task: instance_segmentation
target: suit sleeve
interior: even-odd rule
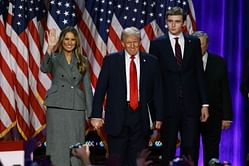
[[[222,98],[223,110],[222,114],[223,112],[222,119],[225,120],[232,120],[232,104],[230,91],[228,77],[227,71],[227,67],[225,61],[223,60],[221,61],[223,62],[222,67],[223,68],[222,71],[223,71],[222,76]]]
[[[47,73],[51,72],[52,70],[53,65],[52,60],[52,58],[53,54],[50,55],[46,52],[44,57],[42,61],[41,60],[41,64],[40,68],[42,72]]]
[[[102,118],[103,104],[106,92],[107,92],[109,76],[109,70],[110,64],[109,66],[110,61],[110,57],[109,56],[105,56],[104,61],[103,59],[103,64],[99,75],[96,87],[93,100],[93,110],[91,116],[91,118]]]
[[[202,59],[201,58],[202,56],[200,44],[200,40],[198,39],[196,39],[197,43],[196,41],[195,48],[195,54],[196,58],[195,56],[196,63],[194,64],[196,64],[195,68],[196,66],[197,79],[199,87],[200,95],[201,99],[201,103],[202,105],[204,104],[208,104],[208,99],[207,86],[205,77],[204,72]]]
[[[246,65],[246,69],[245,67],[242,78],[242,82],[240,88],[240,90],[242,94],[245,98],[246,99],[248,100],[249,98],[248,99],[249,87],[249,60]]]
[[[156,61],[155,68],[155,75],[154,92],[153,91],[154,96],[153,101],[156,113],[156,120],[158,121],[162,121],[163,119],[163,95],[162,91],[163,93],[162,82],[161,75],[159,67],[159,65],[158,61]]]
[[[83,78],[84,90],[85,90],[86,106],[87,109],[85,110],[87,111],[86,114],[86,118],[89,118],[91,116],[92,110],[93,95],[92,90],[90,78],[89,71],[89,67],[88,65],[87,70]]]

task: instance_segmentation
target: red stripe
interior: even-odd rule
[[[119,51],[123,49],[120,38],[117,34],[115,30],[114,30],[112,26],[110,26],[109,29],[109,37],[115,46],[118,51],[119,49]]]
[[[78,25],[83,34],[84,34],[85,38],[87,41],[89,45],[92,50],[94,56],[98,64],[101,66],[103,61],[103,56],[99,49],[97,48],[94,37],[97,38],[99,37],[95,36],[93,37],[91,34],[91,33],[86,24],[82,19],[81,21],[79,21]]]
[[[29,100],[30,98],[30,104],[33,109],[33,110],[36,115],[38,119],[42,126],[43,125],[45,124],[45,113],[43,109],[39,103],[35,96],[31,90],[30,88]]]
[[[23,118],[21,114],[20,115],[20,111],[17,107],[17,113],[16,111],[17,119],[18,126],[20,126],[20,128],[18,128],[19,131],[24,137],[23,136],[24,140],[26,136],[27,139],[28,138],[30,137],[29,126]]]
[[[145,28],[143,28],[147,35],[150,41],[151,40],[155,38],[154,30],[153,32],[153,26],[152,28],[151,24],[147,24],[147,25],[143,27]]]
[[[3,92],[1,88],[0,87],[1,100],[0,98],[1,103],[4,108],[4,109],[8,115],[12,123],[14,122],[16,117],[15,116],[15,110],[11,105],[11,103],[10,103],[8,98],[4,92]],[[8,127],[7,125],[6,127]]]
[[[192,12],[189,12],[189,15],[191,22],[193,30],[194,31],[196,31],[197,27],[196,26],[196,22],[192,14]]]

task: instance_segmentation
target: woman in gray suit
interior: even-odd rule
[[[41,71],[52,75],[52,84],[50,88],[47,92],[44,104],[47,108],[46,118],[47,122],[47,149],[46,154],[51,156],[52,163],[56,166],[69,166],[71,161],[71,166],[80,166],[81,164],[80,160],[70,155],[70,151],[69,146],[78,142],[84,142],[85,136],[85,120],[90,116],[92,108],[91,109],[92,101],[92,92],[88,68],[87,60],[81,53],[80,42],[77,30],[72,27],[67,27],[60,33],[59,40],[57,38],[55,29],[52,29],[47,33],[48,37],[48,48],[44,58],[41,63]]]

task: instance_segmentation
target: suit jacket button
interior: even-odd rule
[[[63,73],[61,76],[62,77],[64,77]]]
[[[75,87],[71,86],[71,90],[72,89]]]
[[[73,77],[73,79],[76,79],[76,77]]]
[[[60,86],[63,87],[64,87],[64,85]]]

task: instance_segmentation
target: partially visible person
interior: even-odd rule
[[[135,166],[137,154],[147,147],[151,130],[150,117],[152,117],[155,129],[160,129],[162,123],[163,113],[162,89],[159,65],[157,58],[149,54],[139,51],[141,43],[141,33],[136,27],[128,27],[123,30],[121,37],[122,45],[124,50],[105,56],[100,74],[99,75],[93,101],[93,110],[91,118],[91,124],[96,128],[100,128],[103,124],[107,133],[108,147],[110,156],[120,155],[120,165]],[[106,95],[105,116],[102,120],[103,103]],[[150,112],[148,106],[151,105],[150,109],[155,111]]]
[[[88,145],[86,144],[84,144],[78,148],[73,148],[72,150],[72,154],[77,157],[82,161],[82,165],[85,166],[89,166],[91,165],[90,156],[90,150]]]
[[[207,83],[208,90],[209,106],[209,117],[206,123],[201,123],[201,127],[200,132],[202,137],[204,160],[204,166],[208,166],[209,161],[213,158],[219,158],[219,146],[221,139],[221,133],[222,129],[227,129],[231,126],[232,120],[232,104],[229,85],[228,77],[227,68],[225,60],[221,57],[212,53],[208,52],[208,36],[206,32],[200,31],[195,31],[192,35],[200,39],[202,54],[203,66]]]
[[[171,160],[175,157],[177,140],[178,136],[178,131],[180,132],[181,140],[180,150],[181,156],[190,156],[197,166],[198,158],[197,143],[199,140],[199,121],[206,122],[208,118],[208,96],[206,90],[206,84],[202,64],[200,42],[197,38],[183,34],[183,29],[186,19],[186,15],[180,7],[174,7],[166,12],[166,19],[168,31],[165,35],[152,41],[150,47],[150,53],[158,57],[159,61],[160,69],[162,76],[164,100],[164,122],[161,130],[162,134],[163,149],[162,154],[163,165],[168,165]]]
[[[242,81],[240,86],[240,90],[242,94],[248,102],[249,100],[249,59],[248,59],[246,64],[245,66],[245,70],[243,72]]]
[[[147,166],[153,163],[153,161],[152,160],[148,160],[148,156],[150,155],[151,151],[146,148],[147,149],[144,149],[141,151],[137,157],[137,158],[136,162],[137,166]]]
[[[47,128],[46,133],[47,145],[46,154],[51,156],[52,163],[57,166],[69,166],[71,161],[72,166],[81,166],[81,161],[74,156],[70,161],[70,153],[69,146],[78,142],[84,142],[85,136],[85,120],[90,116],[92,109],[92,93],[87,60],[81,53],[80,42],[77,30],[72,27],[67,27],[61,33],[58,40],[55,29],[52,29],[47,32],[48,38],[48,49],[41,63],[41,71],[47,73],[51,73],[52,77],[52,84],[47,92],[44,104],[47,109],[46,116]]]

